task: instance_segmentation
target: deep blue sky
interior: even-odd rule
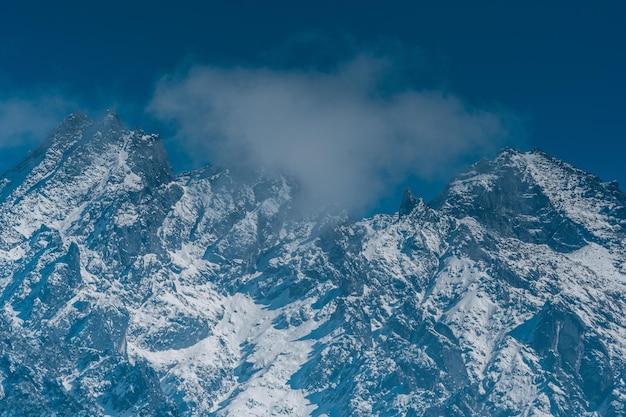
[[[391,82],[408,85],[415,89],[441,87],[477,107],[502,108],[515,113],[523,123],[513,143],[526,149],[537,147],[607,180],[617,180],[626,188],[626,2],[620,0],[531,2],[486,1],[478,2],[456,1],[351,1],[339,2],[247,1],[233,0],[228,2],[183,0],[175,2],[151,2],[25,1],[0,4],[0,102],[36,100],[42,96],[64,97],[71,107],[76,105],[96,113],[107,107],[115,107],[128,125],[162,132],[176,168],[187,168],[189,164],[168,137],[171,132],[144,112],[160,77],[193,64],[260,66],[282,69],[325,69],[359,50],[379,48],[400,56],[406,71],[399,71]],[[35,139],[19,142],[0,131],[0,172],[15,164]],[[421,180],[407,183],[429,199],[442,184],[440,179],[428,184]]]

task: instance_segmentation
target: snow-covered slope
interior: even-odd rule
[[[69,116],[25,161],[0,178],[0,415],[117,416],[437,416],[441,415],[626,416],[626,247],[626,197],[615,183],[606,183],[540,151],[525,153],[506,148],[492,161],[480,161],[454,181],[429,205],[406,191],[397,214],[355,221],[345,214],[322,212],[304,215],[298,211],[298,185],[288,177],[212,168],[174,176],[158,136],[128,130],[113,112],[97,123],[78,113]]]

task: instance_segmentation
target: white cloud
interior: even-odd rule
[[[381,91],[390,61],[374,57],[362,55],[330,72],[297,70],[281,71],[264,68],[224,68],[208,66],[197,66],[182,74],[163,78],[158,84],[148,110],[162,120],[173,121],[179,129],[178,137],[200,162],[212,162],[227,166],[239,163],[248,165],[257,163],[269,168],[291,172],[297,177],[310,202],[317,204],[339,204],[349,209],[361,209],[373,203],[387,187],[396,185],[409,175],[427,178],[444,175],[468,154],[477,155],[491,152],[508,140],[507,115],[471,107],[455,96],[442,91],[420,91],[409,89],[389,92]]]

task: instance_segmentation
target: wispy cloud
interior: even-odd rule
[[[187,147],[200,162],[211,162],[228,166],[235,164],[262,165],[268,168],[290,172],[297,177],[306,196],[315,204],[339,204],[349,209],[362,209],[373,203],[387,187],[396,185],[408,176],[428,178],[447,174],[464,156],[488,153],[503,145],[509,136],[510,115],[470,106],[457,96],[438,90],[425,91],[408,88],[389,90],[381,87],[389,84],[388,69],[394,63],[388,59],[363,54],[337,67],[333,71],[297,70],[280,71],[267,68],[229,68],[210,66],[195,66],[181,74],[165,77],[158,83],[149,110],[160,119],[176,123],[182,146]]]
[[[37,145],[67,114],[76,109],[76,104],[58,95],[38,95],[28,94],[19,96],[13,96],[6,98],[0,98],[0,150],[12,148],[29,147]]]

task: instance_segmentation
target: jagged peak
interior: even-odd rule
[[[423,200],[421,198],[417,198],[412,192],[408,186],[404,191],[401,204],[398,213],[399,217],[405,216],[411,213],[415,208],[421,204],[423,204]]]
[[[60,127],[66,125],[72,125],[90,123],[94,123],[94,121],[86,114],[80,110],[77,109],[71,113],[66,116],[59,126]],[[101,122],[106,124],[111,123],[125,125],[121,119],[117,113],[112,109],[107,109],[102,117]]]
[[[495,159],[508,158],[515,155],[519,155],[524,153],[525,152],[517,148],[509,147],[503,147],[497,154]]]
[[[50,138],[61,137],[65,135],[77,133],[83,129],[88,125],[92,124],[93,122],[86,114],[78,110],[76,110],[65,117],[63,121],[51,132]]]
[[[102,119],[101,123],[103,127],[107,130],[122,131],[127,131],[128,129],[122,120],[119,116],[115,111],[111,109],[107,109]]]
[[[92,137],[105,137],[109,139],[114,139],[119,137],[119,133],[128,132],[128,128],[114,110],[108,108],[100,121],[96,122],[80,110],[76,110],[65,117],[61,124],[52,131],[48,139],[40,145],[46,148],[57,143],[68,145],[81,137],[88,140]]]
[[[506,177],[513,181],[535,184],[541,188],[550,187],[554,188],[556,184],[546,184],[546,177],[570,177],[593,178],[600,182],[595,175],[582,171],[538,148],[528,151],[507,147],[498,152],[493,160],[484,159],[476,163],[452,180],[443,194],[460,194],[475,197],[477,192],[491,192],[496,191],[493,187],[494,183]]]
[[[88,123],[93,121],[86,115],[86,114],[79,110],[75,110],[75,111],[66,116],[66,117],[62,123]]]
[[[534,158],[538,157],[553,162],[562,163],[562,162],[547,152],[540,148],[536,147],[529,151],[525,151],[517,148],[506,147],[499,151],[491,163],[497,166],[502,164],[515,166],[526,165]]]
[[[100,121],[95,121],[79,110],[77,110],[66,116],[61,124],[52,131],[48,139],[41,144],[42,148],[47,148],[51,146],[60,147],[62,153],[77,142],[88,142],[94,139],[109,141],[115,141],[122,137],[120,135],[129,131],[118,115],[112,110],[107,110]]]
[[[507,147],[498,152],[493,160],[485,159],[478,162],[454,179],[452,183],[459,182],[467,183],[477,179],[480,183],[486,184],[484,180],[485,176],[492,176],[509,175],[503,173],[512,171],[522,178],[528,179],[531,172],[558,170],[566,169],[570,174],[583,175],[593,175],[580,170],[565,162],[551,155],[547,152],[539,148],[534,148],[530,151],[526,151],[514,148]]]
[[[549,153],[538,147],[534,147],[530,153],[533,154],[552,157]]]
[[[149,135],[139,130],[129,131],[118,115],[112,110],[107,110],[101,120],[96,122],[80,111],[76,111],[70,114],[32,151],[17,165],[0,177],[0,191],[4,196],[12,192],[21,184],[25,184],[24,191],[32,190],[36,183],[50,181],[56,172],[80,172],[93,160],[130,170],[137,176],[143,178],[145,184],[159,184],[171,182],[174,176],[162,143],[157,135]],[[127,181],[138,186],[139,181]]]
[[[82,137],[83,133],[93,122],[87,115],[79,110],[75,111],[67,115],[61,123],[48,134],[46,138],[39,143],[39,145],[32,150],[16,165],[2,175],[3,180],[3,184],[0,188],[6,193],[15,188],[20,182],[24,181],[29,172],[46,158],[48,152],[52,147],[56,150],[55,155],[51,157],[55,160],[48,164],[48,168],[56,165],[62,157],[61,155],[69,149]],[[13,184],[7,187],[7,183]]]
[[[537,148],[530,151],[521,151],[506,147],[492,160],[484,160],[474,165],[451,181],[444,191],[430,203],[433,208],[453,213],[456,217],[473,216],[500,233],[514,235],[523,240],[538,243],[546,243],[559,250],[569,250],[578,248],[590,239],[613,239],[615,230],[621,229],[620,222],[623,218],[626,198],[618,186],[605,183],[597,176],[577,168]],[[541,233],[529,234],[528,230],[553,230],[555,235],[544,237]]]

